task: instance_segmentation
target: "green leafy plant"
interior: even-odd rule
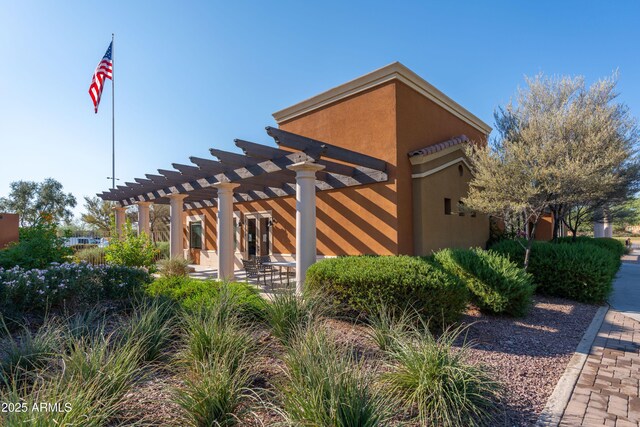
[[[460,280],[446,271],[438,264],[428,259],[405,256],[346,256],[319,261],[311,266],[307,272],[307,287],[312,291],[322,294],[345,315],[358,316],[381,302],[393,309],[403,309],[411,306],[424,318],[434,318],[430,325],[437,328],[457,320],[466,307],[468,300],[468,290]]]
[[[39,218],[33,226],[20,228],[19,235],[19,241],[0,251],[0,268],[9,269],[18,266],[26,269],[45,268],[50,264],[55,262],[60,263],[64,262],[72,253],[71,249],[64,246],[64,239],[57,236],[57,227],[47,216]]]
[[[213,304],[218,304],[222,298],[244,318],[256,320],[262,318],[264,304],[257,290],[246,283],[232,282],[223,282],[212,280],[202,280],[186,277],[175,276],[158,278],[146,287],[147,293],[152,296],[165,296],[177,302],[188,311],[196,311]]]
[[[159,252],[147,234],[143,233],[137,234],[133,229],[130,222],[128,220],[124,225],[120,236],[114,232],[109,244],[105,249],[105,253],[106,261],[111,264],[133,267],[145,267],[150,268],[155,265],[155,260]],[[116,230],[115,224],[112,229]]]
[[[472,295],[472,299],[482,310],[499,314],[508,314],[514,316],[524,316],[528,311],[535,288],[532,276],[523,270],[505,256],[492,251],[487,251],[478,248],[470,250],[454,249],[444,249],[434,254],[434,259],[448,271],[457,276],[465,283]]]
[[[537,242],[532,246],[529,271],[533,276],[534,282],[537,286],[537,292],[542,294],[567,298],[586,303],[601,303],[605,301],[612,289],[612,282],[620,266],[619,256],[608,249],[604,249],[593,242],[578,242],[570,244],[561,244],[545,242]],[[519,242],[509,241],[502,241],[492,247],[493,250],[506,256],[515,262],[521,265],[524,258],[524,250],[519,247]]]
[[[491,424],[496,404],[501,394],[501,387],[488,370],[481,365],[469,362],[469,345],[466,341],[459,347],[453,346],[464,331],[464,326],[451,329],[446,329],[442,335],[436,339],[423,328],[418,329],[409,337],[399,337],[389,352],[390,360],[387,373],[383,375],[383,381],[392,394],[411,407],[417,408],[420,425],[465,426]]]

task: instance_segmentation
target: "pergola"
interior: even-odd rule
[[[267,134],[275,140],[278,148],[237,139],[234,144],[243,150],[243,154],[214,149],[209,152],[218,160],[190,157],[191,165],[173,163],[173,170],[159,169],[157,174],[149,174],[97,195],[102,199],[118,202],[116,209],[116,226],[120,231],[124,221],[126,205],[138,205],[138,227],[140,232],[149,232],[149,207],[151,203],[170,204],[170,249],[172,257],[183,256],[182,223],[182,213],[184,209],[217,207],[218,275],[219,279],[232,279],[234,275],[233,260],[233,203],[291,196],[296,196],[296,280],[299,291],[305,278],[307,268],[316,261],[316,205],[315,192],[369,184],[388,181],[387,166],[385,161],[364,154],[272,127],[266,127]]]

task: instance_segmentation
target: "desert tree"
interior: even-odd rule
[[[84,206],[85,212],[81,214],[81,221],[90,227],[99,231],[109,236],[111,229],[111,225],[113,213],[114,202],[102,200],[98,197],[88,197],[84,197],[85,202]]]
[[[496,113],[496,123],[500,139],[523,144],[531,150],[535,147],[543,147],[547,180],[544,184],[549,196],[548,209],[554,217],[553,238],[557,238],[560,224],[564,223],[574,234],[582,222],[593,220],[607,212],[613,212],[608,206],[623,203],[636,191],[640,172],[637,154],[638,134],[635,120],[625,105],[617,101],[618,96],[616,89],[617,78],[615,74],[586,87],[584,77],[570,77],[550,78],[540,75],[527,80],[527,89],[517,91],[517,103],[511,103]]]
[[[0,198],[0,211],[19,214],[20,227],[28,227],[37,223],[41,217],[45,214],[52,219],[55,223],[59,223],[63,222],[68,223],[72,220],[73,216],[72,208],[76,207],[76,198],[70,193],[64,193],[62,184],[53,178],[47,178],[43,182],[23,181],[15,181],[10,184],[10,192],[8,197]]]

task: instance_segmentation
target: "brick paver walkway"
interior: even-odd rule
[[[607,314],[592,347],[589,355],[577,382],[560,424],[562,426],[640,426],[640,322],[612,309]]]

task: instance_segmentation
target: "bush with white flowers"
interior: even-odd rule
[[[65,306],[70,307],[83,304],[93,304],[104,299],[119,299],[129,297],[151,279],[146,269],[113,265],[100,265],[94,266],[87,263],[66,263],[60,264],[54,263],[44,269],[24,269],[18,266],[8,269],[0,268],[0,312],[37,312],[53,307]]]

